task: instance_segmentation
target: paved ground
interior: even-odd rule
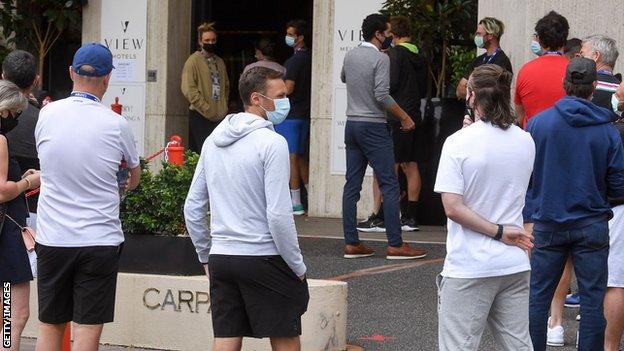
[[[360,346],[367,351],[424,351],[437,350],[437,300],[434,278],[441,271],[445,250],[444,243],[446,235],[444,228],[438,227],[424,227],[422,232],[415,233],[405,233],[404,239],[428,250],[429,254],[425,259],[413,261],[385,261],[385,234],[364,234],[360,237],[376,250],[377,255],[370,258],[354,260],[346,260],[342,258],[342,233],[340,220],[311,218],[298,218],[297,223],[301,238],[300,241],[310,278],[343,280],[349,282],[348,313],[348,339],[350,344]],[[566,351],[575,350],[574,343],[578,324],[574,319],[577,309],[566,309],[566,347],[548,349]],[[480,350],[496,350],[493,340],[486,330]],[[29,351],[34,350],[34,340],[24,340],[25,346],[22,350]],[[103,346],[101,350],[112,351],[140,349]]]

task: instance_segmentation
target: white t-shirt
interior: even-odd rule
[[[38,204],[37,233],[37,242],[44,245],[64,247],[109,246],[119,245],[124,239],[119,216],[119,194],[116,174],[123,158],[130,169],[139,166],[139,156],[127,120],[100,103],[83,97],[70,97],[49,104],[41,110],[35,132],[37,147],[41,169],[41,191]]]
[[[484,218],[493,223],[521,228],[523,224],[522,211],[535,157],[535,145],[529,134],[516,126],[503,130],[481,120],[457,132],[446,139],[442,151],[434,190],[438,193],[451,193],[463,195],[464,204]],[[530,263],[527,255],[522,249],[499,242],[483,234],[475,232],[448,219],[447,252],[442,276],[456,278],[477,278],[507,275],[530,270]]]

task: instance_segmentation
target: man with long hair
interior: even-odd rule
[[[514,125],[515,118],[510,103],[511,73],[498,65],[486,64],[475,68],[467,83],[467,105],[474,110],[475,122],[447,138],[443,147],[434,191],[441,194],[448,222],[447,253],[443,270],[437,279],[439,300],[438,311],[439,324],[438,329],[440,350],[477,350],[484,330],[487,324],[501,350],[513,351],[532,350],[529,332],[528,315],[530,263],[526,251],[532,248],[532,236],[523,230],[522,210],[534,160],[535,149],[530,135]]]

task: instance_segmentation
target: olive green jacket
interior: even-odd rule
[[[181,86],[182,93],[190,103],[190,109],[197,111],[207,119],[214,122],[219,122],[226,116],[228,109],[228,99],[230,86],[224,61],[219,57],[215,55],[213,57],[216,61],[216,65],[220,79],[220,99],[216,102],[212,97],[212,82],[211,73],[207,60],[199,50],[190,56],[187,60],[182,71]]]

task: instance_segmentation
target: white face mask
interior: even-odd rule
[[[612,105],[612,108],[615,113],[621,116],[623,111],[619,110],[619,106],[623,103],[619,101],[615,94],[613,94],[612,97],[611,101]]]

